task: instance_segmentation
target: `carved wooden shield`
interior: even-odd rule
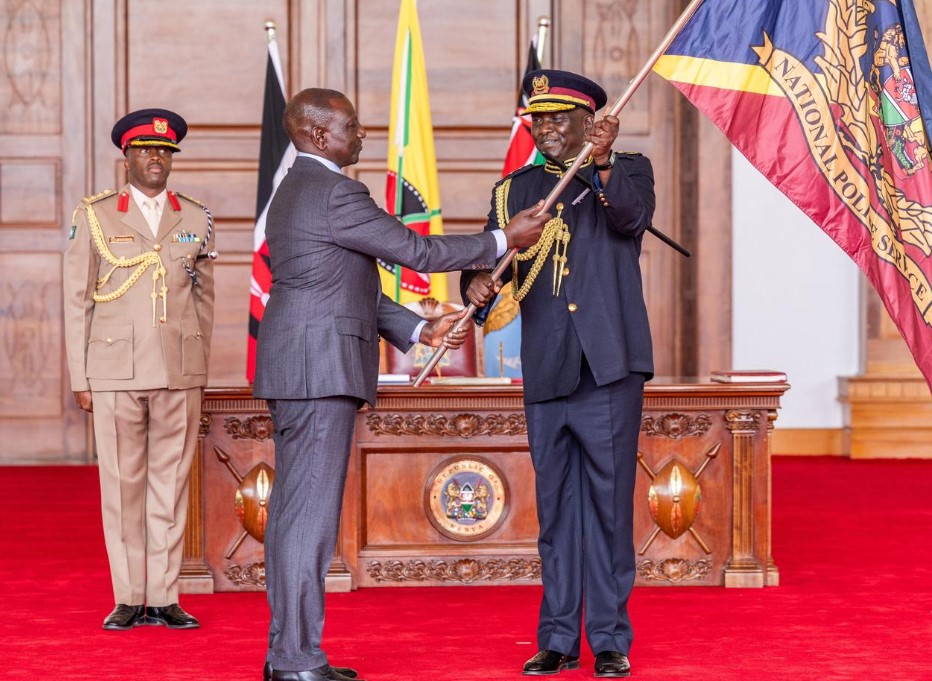
[[[268,503],[274,481],[274,470],[264,462],[256,464],[242,480],[235,494],[235,512],[241,524],[248,534],[260,542],[264,542],[264,533],[268,516]]]
[[[683,464],[674,459],[666,464],[654,477],[648,491],[648,504],[652,518],[665,534],[674,539],[687,532],[699,515],[701,504],[701,489],[697,479]]]

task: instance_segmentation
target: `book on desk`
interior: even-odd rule
[[[710,378],[712,382],[727,383],[783,383],[787,382],[787,375],[783,372],[772,370],[717,370],[710,372]]]

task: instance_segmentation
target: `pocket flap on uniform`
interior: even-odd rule
[[[186,317],[181,319],[182,345],[182,375],[202,375],[207,373],[206,350],[202,333],[197,318]]]
[[[349,335],[358,337],[366,341],[371,341],[371,328],[364,320],[355,317],[337,316],[335,319],[337,332],[342,335]]]
[[[194,318],[186,318],[181,319],[181,330],[183,338],[201,338],[202,334],[198,320]]]
[[[133,379],[133,322],[109,322],[94,324],[89,339],[86,364],[86,374],[88,378],[109,379]]]
[[[108,347],[125,342],[131,346],[133,339],[133,326],[132,322],[111,322],[95,324],[92,329],[89,340],[89,347],[93,347],[96,343],[98,348]]]

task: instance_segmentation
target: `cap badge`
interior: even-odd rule
[[[159,134],[163,134],[167,133],[168,129],[168,122],[166,119],[158,118],[153,118],[153,127],[155,132]]]
[[[540,76],[532,79],[532,96],[540,95],[549,93],[550,89],[549,82],[549,78],[545,75]]]

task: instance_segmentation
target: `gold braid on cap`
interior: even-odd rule
[[[105,276],[97,279],[96,288],[93,298],[95,303],[111,302],[123,296],[150,266],[156,266],[152,273],[153,289],[151,295],[154,327],[157,322],[157,298],[162,297],[162,321],[167,320],[167,294],[168,290],[165,280],[166,270],[157,251],[150,251],[128,259],[124,257],[116,257],[108,247],[100,224],[92,205],[86,201],[85,211],[90,231],[98,251],[103,259],[113,266]],[[98,293],[118,268],[128,268],[137,267],[125,282],[112,292],[104,294]],[[158,285],[161,278],[161,287]]]
[[[181,151],[180,146],[167,140],[148,140],[134,139],[126,144],[127,147],[164,147],[172,149],[174,151]]]

